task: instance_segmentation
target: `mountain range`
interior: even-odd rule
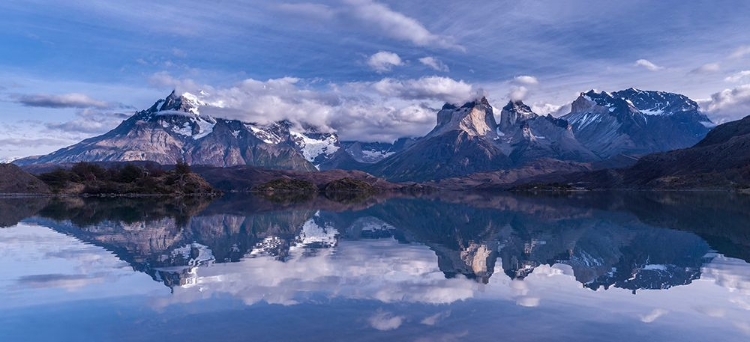
[[[645,91],[631,88],[613,93],[592,91],[581,93],[571,105],[571,112],[560,117],[536,114],[523,101],[509,101],[498,113],[485,97],[461,105],[445,104],[436,114],[436,126],[426,136],[401,138],[392,143],[352,141],[340,141],[336,133],[323,131],[309,124],[284,121],[262,124],[217,118],[201,114],[200,108],[207,105],[197,96],[187,93],[180,95],[174,92],[147,109],[136,113],[111,131],[43,156],[20,159],[13,162],[20,166],[82,162],[98,162],[151,161],[170,166],[184,160],[188,164],[217,167],[248,166],[282,170],[313,171],[334,169],[361,170],[391,181],[430,181],[503,170],[510,170],[547,163],[550,168],[563,162],[579,164],[594,170],[597,164],[621,166],[623,160],[632,163],[634,157],[692,146],[706,136],[713,124],[700,110],[697,103],[682,95],[655,91]]]

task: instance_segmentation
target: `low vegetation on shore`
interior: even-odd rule
[[[58,168],[53,171],[38,175],[39,179],[46,183],[54,194],[61,194],[72,195],[76,194],[89,195],[178,195],[219,194],[203,178],[192,172],[186,163],[178,163],[174,169],[167,171],[154,167],[142,167],[130,164],[105,168],[97,164],[81,162],[74,165],[69,169]]]

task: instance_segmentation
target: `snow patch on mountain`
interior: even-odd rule
[[[183,105],[187,111],[195,115],[199,115],[199,107],[208,105],[206,102],[200,100],[197,96],[187,92],[186,92],[181,95]]]
[[[375,162],[386,158],[394,154],[394,152],[380,151],[366,150],[362,150],[362,156],[364,159],[371,160],[375,161]]]
[[[215,260],[213,253],[208,246],[197,243],[193,243],[182,247],[174,249],[170,254],[174,257],[182,257],[183,259],[188,261],[188,266],[194,266],[207,265],[213,263]]]
[[[305,222],[302,227],[301,231],[295,239],[294,243],[290,250],[293,250],[303,248],[328,248],[335,247],[338,241],[339,232],[333,227],[327,224],[321,226],[315,221],[315,217],[313,217]],[[314,215],[319,217],[319,211]]]
[[[266,143],[271,144],[277,144],[281,143],[284,139],[270,130],[257,127],[251,124],[245,124],[245,127],[253,133],[257,138]]]
[[[199,130],[197,134],[193,135],[193,139],[197,140],[202,138],[212,133],[215,126],[215,120],[211,118],[211,121],[201,118],[196,120],[196,124],[198,125],[199,129]]]
[[[664,115],[665,113],[663,109],[649,109],[647,110],[640,110],[641,113],[647,115]]]
[[[339,146],[337,146],[338,140],[336,136],[332,134],[327,134],[318,139],[311,137],[303,133],[294,131],[290,131],[291,136],[300,149],[303,155],[308,161],[313,162],[320,156],[325,155],[329,156],[338,151]]]
[[[260,242],[256,243],[254,247],[250,250],[249,257],[268,256],[275,256],[279,255],[279,250],[284,246],[284,241],[280,238],[275,236],[271,236],[264,239]]]
[[[186,122],[181,126],[176,126],[176,125],[171,128],[171,131],[177,134],[179,134],[188,137],[192,136],[192,128],[189,123],[190,122]],[[166,129],[168,127],[168,123],[167,125]]]

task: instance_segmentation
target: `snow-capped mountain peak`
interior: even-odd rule
[[[646,91],[634,88],[630,88],[625,90],[613,93],[613,96],[629,100],[634,107],[644,115],[671,115],[682,112],[698,111],[699,107],[696,102],[683,95],[658,91]]]
[[[200,115],[199,108],[208,105],[208,103],[202,100],[196,95],[186,92],[179,95],[173,90],[165,99],[159,100],[147,111],[152,113],[163,112],[180,112],[189,113],[195,115]]]
[[[506,132],[519,124],[528,120],[536,118],[538,115],[532,111],[532,109],[521,101],[509,101],[507,105],[502,108],[499,127],[500,131]]]
[[[583,93],[572,103],[571,112],[562,117],[571,123],[575,136],[594,152],[605,158],[620,153],[644,154],[652,152],[681,148],[695,144],[708,130],[704,122],[711,122],[706,116],[698,111],[698,104],[683,95],[664,92],[650,91],[631,88],[611,93],[593,90]]]
[[[437,115],[437,125],[427,136],[439,135],[445,132],[458,130],[467,132],[470,136],[476,136],[495,135],[496,124],[492,107],[486,98],[482,97],[481,99],[476,99],[475,101],[469,102],[460,107],[446,103]]]
[[[290,130],[290,134],[293,141],[298,146],[306,160],[310,161],[316,168],[320,168],[320,164],[339,150],[340,147],[339,140],[336,134],[332,133],[303,132],[292,130]]]

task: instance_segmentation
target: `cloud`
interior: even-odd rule
[[[387,72],[391,71],[394,66],[400,66],[404,64],[399,55],[395,53],[386,51],[379,51],[368,58],[367,64],[374,70],[380,73]]]
[[[514,86],[516,87],[512,87],[509,93],[508,97],[509,97],[511,101],[523,101],[527,96],[529,92],[528,88],[524,86]]]
[[[72,291],[87,286],[91,284],[104,282],[105,278],[101,275],[73,274],[69,275],[63,274],[40,274],[36,275],[31,275],[20,277],[18,280],[18,284],[23,287],[46,288],[63,288],[69,291]]]
[[[352,14],[357,18],[376,27],[378,31],[392,38],[404,41],[408,41],[418,46],[432,46],[444,48],[449,48],[462,49],[464,48],[454,43],[452,38],[431,33],[425,26],[415,19],[393,10],[386,5],[375,2],[371,0],[344,0],[350,7]]]
[[[547,103],[541,103],[537,102],[530,106],[533,112],[542,115],[551,114],[556,117],[564,115],[570,112],[571,108],[571,104],[562,105],[558,105]]]
[[[643,67],[651,71],[658,71],[663,69],[663,67],[657,65],[648,60],[644,59],[640,59],[636,61],[634,65],[638,67]]]
[[[4,138],[0,140],[0,145],[5,146],[33,147],[52,146],[59,146],[72,143],[68,140],[52,138]]]
[[[520,85],[536,85],[539,83],[537,78],[533,76],[523,75],[514,78],[513,83]]]
[[[474,89],[472,85],[461,81],[457,81],[447,77],[430,76],[418,79],[404,80],[398,80],[390,78],[386,78],[375,83],[373,87],[380,95],[388,97],[397,97],[403,99],[426,99],[435,100],[457,104],[462,104],[478,96],[478,90]]]
[[[691,74],[703,74],[712,73],[720,71],[720,64],[718,63],[708,63],[701,66],[690,71]]]
[[[199,84],[192,80],[188,79],[179,79],[174,77],[166,71],[159,71],[149,76],[148,81],[149,84],[156,87],[164,87],[179,88],[187,90],[196,90],[202,88]]]
[[[373,82],[354,82],[321,86],[317,83],[289,77],[263,81],[247,79],[228,87],[216,87],[198,84],[191,79],[178,79],[165,72],[158,72],[149,79],[151,83],[197,94],[202,90],[205,95],[198,96],[209,105],[201,108],[201,113],[211,116],[265,124],[284,119],[300,124],[311,124],[325,131],[336,131],[342,139],[352,139],[368,141],[392,141],[400,137],[423,135],[434,127],[437,109],[445,103],[462,104],[477,97],[480,91],[466,82],[445,77],[434,76],[415,79],[400,79],[386,78]]]
[[[437,71],[445,72],[449,72],[450,70],[448,66],[438,59],[434,57],[428,56],[429,57],[424,57],[419,59],[420,63],[433,69]]]
[[[450,316],[451,312],[449,309],[448,311],[440,312],[436,314],[426,317],[419,322],[424,325],[433,326],[437,324],[439,322]]]
[[[750,114],[750,85],[744,85],[731,89],[726,89],[720,92],[715,93],[711,95],[710,99],[699,101],[701,108],[709,114],[714,122],[719,123],[740,119]]]
[[[731,54],[730,54],[729,58],[734,59],[739,59],[744,57],[748,55],[750,55],[750,45],[746,46],[742,46],[737,49]]]
[[[536,77],[528,75],[521,75],[515,77],[507,82],[510,86],[510,88],[507,97],[512,101],[521,101],[525,100],[531,91],[528,87],[535,87],[540,83]]]
[[[727,77],[725,79],[726,82],[730,82],[735,83],[740,82],[744,79],[750,77],[750,70],[743,70]]]
[[[525,307],[535,307],[539,306],[540,302],[540,298],[536,297],[532,297],[522,296],[517,299],[516,302],[517,305]]]
[[[404,316],[397,316],[391,313],[379,310],[367,320],[371,327],[378,330],[383,331],[395,330],[401,326],[404,320]]]
[[[171,51],[174,56],[180,58],[185,58],[188,56],[186,52],[183,50],[175,48],[174,47]]]
[[[653,311],[646,315],[644,315],[640,316],[641,321],[645,323],[651,323],[653,322],[660,317],[668,313],[668,311],[663,309],[654,309]]]
[[[69,132],[93,134],[99,134],[107,132],[115,127],[124,120],[131,116],[130,114],[97,110],[97,109],[86,108],[76,113],[76,119],[64,122],[49,122],[44,124],[47,129]]]
[[[20,95],[13,96],[16,101],[24,106],[31,107],[58,108],[109,108],[110,104],[104,101],[96,100],[84,94],[76,93],[58,95],[48,94]]]
[[[312,3],[283,3],[276,6],[276,8],[282,11],[298,15],[321,20],[328,20],[333,18],[336,13],[337,12],[327,5]]]

